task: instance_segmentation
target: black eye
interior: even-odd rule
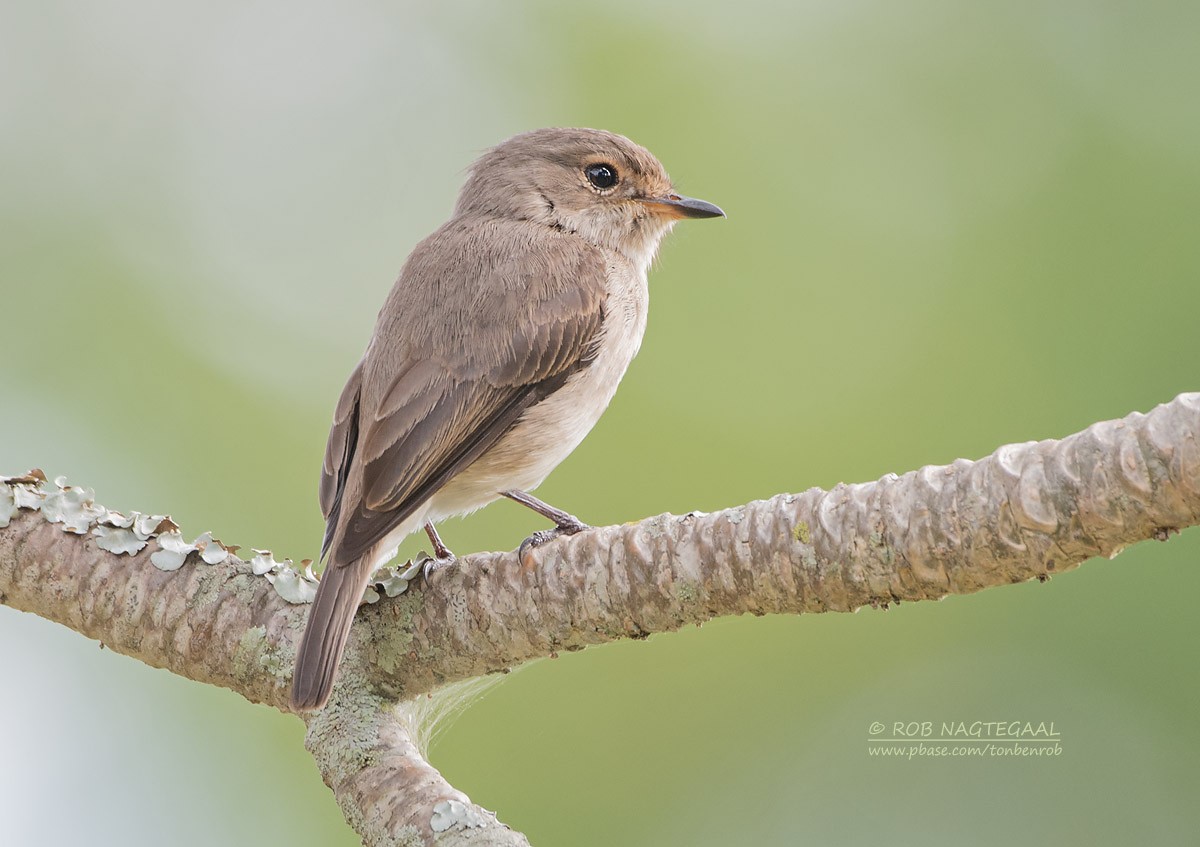
[[[584,170],[584,172],[589,182],[595,187],[599,189],[606,189],[611,187],[617,183],[618,179],[616,169],[612,165],[600,163],[587,166]]]

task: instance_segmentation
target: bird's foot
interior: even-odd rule
[[[453,564],[457,561],[457,557],[451,554],[447,557],[443,558],[438,558],[428,557],[423,564],[422,573],[423,578],[428,581],[431,575],[436,571]]]
[[[526,554],[530,551],[560,537],[573,535],[592,527],[571,515],[567,515],[567,520],[560,521],[554,528],[537,531],[525,539],[518,548],[518,559],[524,561]]]
[[[448,550],[443,550],[444,555],[432,556],[423,550],[410,562],[408,566],[399,576],[404,580],[413,581],[420,575],[427,583],[432,573],[454,564],[458,561],[456,556]]]
[[[422,576],[427,581],[432,574],[436,571],[451,565],[457,562],[457,557],[450,550],[444,549],[435,556],[424,556],[422,564]]]
[[[432,522],[426,522],[424,528],[434,549],[434,557],[422,553],[423,561],[422,574],[427,582],[432,573],[455,562],[457,558],[453,552],[445,545]]]

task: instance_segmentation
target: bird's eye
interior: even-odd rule
[[[602,163],[587,166],[584,170],[585,175],[590,183],[597,189],[606,189],[611,187],[616,184],[618,180],[617,171],[612,165]]]

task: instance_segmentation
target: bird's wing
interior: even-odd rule
[[[525,410],[554,391],[594,357],[603,320],[606,263],[601,253],[575,237],[529,226],[488,222],[467,230],[448,225],[415,250],[382,312],[372,343],[339,402],[327,450],[320,499],[327,518],[325,546],[332,566],[345,565],[359,559],[447,482],[474,461],[514,425]]]
[[[345,386],[335,409],[333,424],[328,438],[319,487],[319,501],[322,512],[327,521],[327,528],[323,541],[321,553],[322,559],[327,554],[340,511],[342,495],[346,485],[349,468],[357,445],[360,397],[364,359],[354,369]]]

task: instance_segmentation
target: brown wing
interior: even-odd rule
[[[455,475],[474,461],[518,420],[525,410],[561,386],[569,377],[591,361],[603,320],[605,262],[601,254],[575,237],[526,224],[478,221],[472,226],[453,221],[416,249],[385,305],[366,356],[343,394],[330,438],[322,484],[322,505],[327,515],[326,547],[335,566],[360,558]]]
[[[345,487],[347,475],[358,439],[358,423],[363,361],[359,362],[351,374],[336,406],[332,428],[328,438],[319,487],[319,500],[321,509],[327,523],[321,551],[322,559],[327,554],[340,511],[342,493]]]

